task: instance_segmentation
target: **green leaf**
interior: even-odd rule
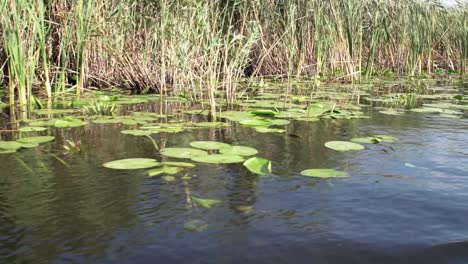
[[[147,130],[140,130],[137,129],[133,130],[122,130],[121,133],[123,134],[137,136],[148,136],[152,134],[152,132]]]
[[[339,171],[332,169],[308,169],[301,172],[301,175],[308,177],[326,178],[343,177],[348,177],[349,175],[345,172]]]
[[[250,171],[256,174],[264,175],[266,172],[271,173],[271,161],[263,158],[253,157],[244,162],[243,165]]]
[[[176,158],[183,158],[188,159],[199,156],[205,156],[209,154],[205,151],[201,150],[192,148],[166,148],[160,151],[160,153],[164,156]]]
[[[230,145],[225,143],[213,141],[193,141],[195,142],[191,142],[190,145],[195,148],[207,150],[215,150],[227,147],[230,147]]]
[[[272,117],[276,115],[277,113],[277,112],[270,110],[261,110],[260,109],[256,110],[250,111],[250,113],[256,116],[261,116]]]
[[[142,169],[160,166],[161,164],[154,159],[144,158],[132,158],[128,159],[124,159],[112,161],[107,163],[103,164],[104,167],[112,169],[123,170],[127,170]]]
[[[47,130],[47,128],[45,127],[24,127],[17,129],[21,132],[38,132]]]
[[[223,201],[211,199],[204,199],[198,198],[194,196],[191,196],[192,200],[197,203],[201,206],[205,208],[211,208],[216,205],[222,202]]]
[[[147,172],[148,176],[152,177],[163,174],[176,174],[183,170],[184,168],[177,167],[163,166],[163,167],[150,170]]]
[[[363,150],[364,148],[365,147],[359,144],[347,141],[328,141],[330,142],[326,142],[325,145],[326,147],[334,150],[344,152],[344,151],[359,150]]]
[[[220,153],[229,155],[248,156],[252,156],[257,154],[259,152],[255,149],[250,147],[242,146],[232,146],[228,147],[220,149]]]
[[[186,222],[184,225],[184,229],[191,232],[200,232],[205,230],[208,228],[208,224],[205,221],[201,220],[193,220]]]
[[[0,141],[0,150],[15,150],[15,151],[21,148],[22,146],[22,144],[18,142],[14,141]]]
[[[244,158],[240,156],[236,155],[216,154],[212,155],[208,155],[192,157],[192,160],[197,162],[215,164],[224,164],[235,163],[239,163],[244,161]]]
[[[53,136],[37,136],[35,137],[28,137],[17,140],[17,142],[28,144],[39,144],[52,141],[56,138]]]
[[[192,163],[184,162],[171,162],[165,161],[167,162],[162,162],[161,164],[166,166],[181,167],[188,168],[192,168],[196,167],[196,165]]]

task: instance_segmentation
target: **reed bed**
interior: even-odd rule
[[[339,1],[309,0],[96,0],[0,0],[0,71],[0,89],[6,89],[10,103],[29,104],[37,95],[53,98],[72,93],[79,97],[86,88],[117,87],[139,93],[154,93],[183,95],[192,100],[210,98],[214,104],[214,98],[221,95],[230,102],[234,101],[239,93],[239,81],[248,77],[267,75],[294,77],[339,76],[351,80],[365,79],[384,72],[410,76],[433,73],[441,70],[465,73],[468,56],[468,3],[462,2],[454,7],[445,7],[435,0],[343,0]]]

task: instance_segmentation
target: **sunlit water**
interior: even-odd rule
[[[260,134],[249,128],[236,125],[226,128],[205,128],[174,134],[158,134],[153,136],[161,147],[188,147],[193,140],[214,140],[258,148],[259,156],[273,160],[273,174],[261,178],[249,172],[241,165],[202,165],[187,171],[191,179],[182,181],[180,173],[175,182],[167,183],[159,177],[148,178],[144,170],[118,171],[103,168],[101,164],[121,158],[148,157],[164,161],[147,138],[120,134],[121,126],[92,124],[81,128],[51,131],[58,140],[35,149],[23,150],[13,155],[0,155],[0,259],[2,263],[387,263],[468,263],[468,216],[468,119],[455,119],[432,115],[413,113],[401,116],[386,116],[369,107],[366,112],[372,119],[332,120],[309,123],[294,121],[288,127],[288,132],[299,137],[276,134]],[[342,153],[325,148],[323,144],[330,140],[342,140],[374,134],[388,134],[401,139],[393,143],[366,145],[366,149],[358,152]],[[350,178],[324,180],[299,176],[300,171],[310,168],[333,168],[349,172]],[[224,201],[218,206],[210,209],[193,206],[187,198],[191,195]],[[204,232],[189,232],[184,229],[184,222],[199,218],[210,224]],[[81,142],[81,151],[64,155],[62,146],[66,138]],[[56,153],[69,167],[46,153]]]

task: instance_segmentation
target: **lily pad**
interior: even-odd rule
[[[152,132],[147,130],[140,130],[134,129],[136,130],[122,130],[121,133],[123,134],[137,136],[148,136],[152,134]]]
[[[274,128],[262,127],[254,127],[255,130],[260,133],[283,133],[287,130]]]
[[[0,148],[0,155],[3,154],[9,154],[16,153],[16,150],[1,150]]]
[[[207,150],[215,150],[227,147],[230,147],[230,145],[225,143],[213,141],[193,141],[195,142],[191,142],[190,145],[195,148]]]
[[[256,174],[258,174],[262,175],[266,173],[271,173],[271,161],[263,158],[253,157],[244,162],[243,165],[250,171]]]
[[[14,141],[0,141],[0,150],[15,150],[15,151],[21,148],[22,146],[22,144],[18,142]]]
[[[21,143],[32,144],[38,144],[52,141],[56,138],[53,136],[37,136],[35,137],[30,137],[24,138],[17,140],[17,141]]]
[[[255,118],[253,119],[248,119],[240,121],[239,123],[246,126],[254,127],[258,126],[265,127],[273,125],[273,124],[270,120],[264,119]]]
[[[208,155],[198,156],[192,157],[192,160],[197,162],[215,164],[224,164],[235,163],[239,163],[244,161],[244,157],[236,155],[218,154],[214,154],[212,155]]]
[[[257,154],[259,152],[255,149],[250,147],[242,146],[231,146],[229,147],[228,147],[220,149],[220,153],[228,155],[249,156],[252,156]]]
[[[163,174],[176,174],[183,170],[183,168],[178,167],[164,166],[163,167],[150,170],[147,172],[148,176],[152,177]]]
[[[60,128],[68,128],[84,126],[86,123],[80,120],[74,119],[69,119],[65,120],[56,120],[54,124],[55,127]]]
[[[160,166],[160,163],[155,160],[156,159],[142,158],[131,158],[129,159],[124,159],[112,161],[107,163],[103,164],[104,167],[112,169],[123,170],[127,170],[142,169]]]
[[[283,126],[283,125],[287,125],[291,122],[289,120],[279,119],[271,119],[273,120],[268,120],[270,121],[272,125]]]
[[[194,126],[199,127],[226,127],[230,125],[228,123],[218,122],[200,122],[198,123],[194,123]]]
[[[160,151],[161,154],[168,157],[179,158],[184,158],[188,159],[194,157],[201,156],[205,156],[209,154],[205,151],[201,150],[192,148],[166,148]]]
[[[47,128],[45,127],[24,127],[17,129],[21,132],[38,132],[47,130]]]
[[[176,180],[177,179],[173,176],[171,176],[167,175],[160,178],[167,182],[172,182]]]
[[[347,141],[328,141],[330,142],[326,142],[325,145],[326,147],[334,150],[344,152],[344,151],[359,150],[363,150],[364,148],[365,147],[359,144]]]
[[[272,110],[265,110],[259,109],[257,110],[250,111],[251,114],[258,116],[263,116],[272,117],[276,115],[278,113]]]
[[[208,227],[208,223],[202,220],[201,220],[195,219],[197,220],[192,220],[185,223],[184,225],[184,229],[191,232],[200,232],[206,230]]]
[[[194,196],[191,196],[192,200],[193,201],[197,203],[201,206],[205,208],[211,208],[216,205],[222,202],[223,201],[211,199],[204,199],[198,198]]]
[[[186,168],[192,168],[196,167],[196,165],[192,163],[184,162],[167,162],[168,161],[160,163],[165,166],[181,167]]]
[[[362,137],[360,138],[355,138],[351,139],[352,142],[359,143],[365,143],[376,144],[381,142],[382,141],[378,138],[374,137]]]
[[[301,175],[308,177],[327,178],[348,177],[349,175],[345,172],[339,171],[332,169],[308,169],[301,172]]]

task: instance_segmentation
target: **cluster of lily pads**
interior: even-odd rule
[[[262,175],[271,171],[271,161],[258,157],[246,158],[258,154],[257,150],[253,148],[245,146],[233,146],[225,143],[213,141],[195,141],[190,143],[192,148],[166,148],[161,150],[160,154],[166,157],[181,159],[190,159],[194,162],[212,164],[221,164],[242,163],[249,170],[254,173]],[[159,168],[147,170],[147,174],[151,177],[163,174],[176,174],[186,169],[195,167],[196,165],[192,163],[182,162],[159,162],[155,159],[145,158],[131,158],[113,161],[103,164],[104,167],[114,169],[147,169],[157,167]]]
[[[38,147],[40,144],[52,141],[56,138],[53,136],[35,136],[33,137],[26,137],[19,139],[15,141],[0,141],[0,154],[7,154],[14,153],[18,150],[22,148],[24,148],[28,149]]]

